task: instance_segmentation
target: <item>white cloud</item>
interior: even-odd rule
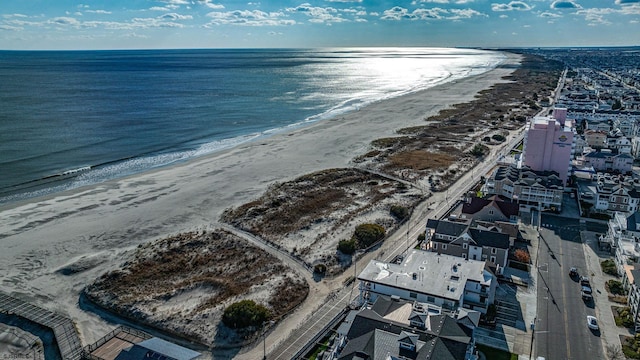
[[[353,2],[357,3],[361,3],[363,1],[361,0],[326,0],[327,2],[331,2],[348,3],[353,3]]]
[[[87,10],[84,12],[88,13],[105,14],[112,14],[112,12],[104,10]]]
[[[502,14],[498,17],[501,18],[509,18],[509,16],[505,14]]]
[[[21,14],[15,13],[17,14],[3,14],[2,17],[5,18],[27,18],[27,15]]]
[[[2,24],[0,24],[0,30],[9,31],[20,31],[24,29],[21,27],[14,26]]]
[[[212,9],[224,9],[225,7],[224,5],[220,4],[216,4],[211,2],[211,0],[198,0],[198,3]]]
[[[640,0],[616,0],[615,3],[615,4],[620,5],[629,4],[633,4],[640,3]]]
[[[317,7],[311,6],[308,2],[292,8],[287,8],[286,11],[292,13],[301,13],[306,15],[310,18],[308,22],[317,23],[324,23],[328,24],[333,23],[344,22],[349,21],[342,17],[338,12],[338,10],[332,7]]]
[[[623,6],[622,7],[619,11],[621,14],[628,15],[640,15],[640,4],[633,4],[629,5]]]
[[[528,11],[532,9],[532,7],[526,3],[521,1],[512,1],[507,4],[501,3],[503,4],[493,3],[492,6],[492,10],[497,12],[502,11],[515,11],[513,10],[522,11]]]
[[[453,9],[433,8],[427,9],[423,8],[417,9],[410,13],[408,9],[397,6],[383,12],[382,20],[393,20],[397,21],[405,19],[408,20],[454,20],[465,19],[477,16],[487,16],[487,15],[472,9]]]
[[[539,17],[548,18],[560,18],[563,16],[558,14],[549,12],[543,12],[538,15]]]
[[[183,15],[175,13],[168,13],[158,17],[165,20],[175,21],[180,20],[189,20],[194,18],[190,15]]]
[[[150,8],[149,9],[149,10],[154,11],[169,11],[172,10],[167,7],[163,7],[155,6]]]
[[[185,0],[158,0],[161,2],[173,5],[189,5],[190,3],[189,1]]]
[[[423,3],[428,3],[447,4],[465,4],[474,2],[476,0],[414,0],[411,5],[415,5]]]
[[[238,10],[234,11],[222,12],[217,11],[211,12],[206,15],[212,19],[211,22],[205,25],[205,27],[210,27],[214,25],[228,25],[253,26],[282,26],[293,25],[296,23],[294,20],[286,19],[284,14],[281,12],[276,12],[268,13],[257,10]]]
[[[50,24],[59,25],[72,25],[77,26],[75,25],[80,25],[80,23],[77,19],[70,17],[56,17],[51,19],[47,22]]]
[[[586,20],[590,26],[603,25],[609,25],[612,23],[604,18],[605,16],[617,12],[617,10],[609,8],[592,8],[590,9],[586,9],[578,10],[575,14],[584,16]]]
[[[554,9],[580,9],[583,7],[580,5],[572,0],[556,0],[551,4],[551,8]]]

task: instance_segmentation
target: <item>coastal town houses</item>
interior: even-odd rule
[[[616,212],[631,213],[638,211],[638,207],[640,203],[640,180],[631,176],[620,175],[614,175],[606,173],[598,173],[590,180],[577,181],[578,192],[578,196],[583,208],[588,205],[590,212],[604,213],[614,217]]]
[[[520,211],[530,211],[531,207],[541,210],[561,210],[562,200],[564,185],[556,172],[548,171],[535,171],[528,167],[517,168],[516,166],[500,166],[495,171],[490,178],[486,180],[481,191],[486,195],[499,195],[518,202]]]
[[[640,245],[638,241],[640,238],[640,212],[626,213],[616,212],[612,218],[608,222],[608,226],[607,233],[599,238],[600,243],[606,243],[610,245],[615,254],[615,261],[618,274],[624,278],[628,276],[628,272],[633,268],[633,264],[640,260]]]
[[[518,225],[519,215],[519,206],[517,202],[499,195],[494,195],[487,198],[481,198],[473,196],[468,196],[464,199],[461,210],[459,215],[460,219],[470,219],[476,228],[508,234],[510,246],[513,246],[520,234]]]
[[[427,229],[425,241],[425,250],[437,253],[451,255],[464,259],[479,260],[485,260],[498,265],[498,269],[507,267],[508,255],[511,244],[509,234],[499,232],[497,227],[490,230],[479,227],[472,227],[472,222],[459,220],[455,221],[428,219],[427,224]]]
[[[441,307],[444,311],[453,312],[461,308],[473,310],[486,313],[489,305],[494,302],[497,279],[494,273],[485,261],[464,259],[450,255],[440,254],[434,252],[418,250],[412,250],[398,263],[392,263],[375,260],[370,261],[365,268],[356,278],[359,282],[360,302],[374,302],[379,295],[396,296],[402,299],[420,302]]]
[[[602,150],[589,152],[583,156],[583,166],[588,167],[593,167],[594,170],[600,172],[609,172],[626,174],[630,174],[632,171],[634,158],[628,153],[620,153],[617,151],[613,151],[609,149],[600,149]]]
[[[618,129],[614,130],[616,131],[612,131],[607,135],[606,144],[606,148],[616,153],[629,155],[632,151],[632,143],[630,139],[626,136]]]
[[[443,315],[438,308],[414,301],[406,301],[396,297],[378,296],[373,304],[360,310],[352,310],[336,330],[336,339],[332,347],[322,354],[323,359],[359,360],[370,359],[413,359],[436,360],[478,360],[473,333],[479,321],[480,313],[463,310],[454,314]]]
[[[571,162],[574,157],[576,132],[574,120],[567,118],[567,109],[558,107],[553,110],[553,116],[535,116],[526,126],[526,134],[524,138],[523,160],[523,164],[535,171],[553,171],[557,173],[563,184],[566,184],[570,177],[572,168]]]
[[[598,130],[586,129],[583,134],[584,139],[588,147],[598,150],[606,147],[608,130]]]
[[[629,271],[629,276],[625,277],[626,284],[625,288],[627,289],[628,293],[628,304],[631,316],[633,320],[634,324],[634,329],[636,333],[640,332],[640,266],[638,269],[634,269]]]

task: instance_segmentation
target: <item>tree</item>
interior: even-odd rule
[[[403,220],[408,216],[409,212],[407,208],[399,205],[392,205],[390,209],[390,214],[399,220]]]
[[[517,249],[514,253],[514,257],[520,262],[529,264],[528,263],[530,262],[530,257],[529,253],[525,250],[521,249]]]
[[[341,252],[346,255],[351,255],[355,252],[356,248],[356,241],[355,239],[352,239],[348,240],[340,240],[337,249]]]
[[[622,104],[620,100],[616,98],[612,106],[612,110],[620,110],[622,108]]]
[[[472,150],[471,151],[471,155],[478,157],[484,156],[486,147],[480,144],[476,144]]]
[[[385,234],[385,228],[377,224],[361,224],[356,227],[353,238],[356,240],[358,247],[362,248],[366,248],[370,246],[376,242],[384,238]]]
[[[506,140],[506,137],[500,134],[494,134],[492,137],[493,140],[500,142],[502,142]]]
[[[244,328],[251,326],[259,327],[272,316],[271,315],[268,309],[262,305],[256,303],[252,300],[243,300],[232,304],[224,310],[222,320],[225,325],[233,329]]]

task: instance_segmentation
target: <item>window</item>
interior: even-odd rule
[[[410,298],[416,299],[417,297],[417,293],[410,292],[409,294]]]
[[[467,254],[465,253],[463,253],[462,256],[463,259],[467,259]]]
[[[495,256],[491,256],[490,259],[491,262],[494,263],[496,262],[496,257]]]
[[[427,302],[434,303],[435,303],[435,298],[432,296],[427,296]]]
[[[497,249],[495,248],[491,248],[491,254],[497,254]]]
[[[408,344],[401,342],[399,343],[400,347],[401,348],[406,349],[412,351],[416,348],[415,347],[413,344]]]
[[[447,249],[447,244],[442,244],[442,249],[445,250]]]
[[[467,249],[468,247],[468,243],[464,242],[466,243],[463,243],[463,249]]]
[[[436,250],[438,249],[438,244],[439,243],[435,242],[433,244],[433,249],[437,249]]]

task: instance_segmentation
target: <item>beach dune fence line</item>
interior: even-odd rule
[[[73,321],[68,318],[50,311],[28,303],[0,291],[0,312],[7,315],[16,316],[23,319],[48,328],[53,331],[62,359],[69,360],[81,360],[83,351],[81,342]]]

